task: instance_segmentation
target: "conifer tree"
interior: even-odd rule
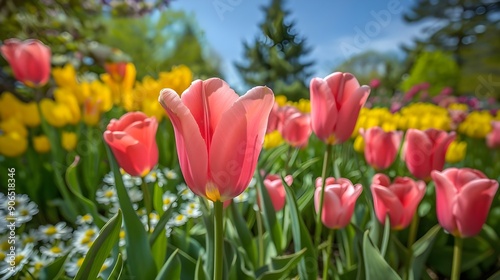
[[[244,54],[246,61],[243,63],[236,63],[236,66],[244,81],[248,86],[265,85],[273,89],[276,94],[283,94],[292,100],[297,100],[301,98],[308,98],[309,94],[308,87],[306,81],[312,73],[309,70],[313,63],[312,61],[307,61],[305,57],[310,51],[306,44],[305,39],[298,35],[295,31],[295,22],[287,20],[291,12],[283,8],[283,0],[271,0],[270,5],[261,9],[265,12],[265,20],[260,25],[261,34],[256,37],[255,41],[251,44],[244,42]]]

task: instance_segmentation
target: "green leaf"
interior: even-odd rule
[[[113,172],[115,180],[115,184],[120,207],[123,212],[123,216],[125,227],[126,238],[127,262],[130,269],[130,273],[137,279],[153,279],[157,275],[157,271],[148,240],[148,236],[144,227],[133,207],[127,192],[123,183],[122,177],[117,163],[109,147],[106,144],[106,149],[111,169]]]
[[[320,157],[316,157],[311,159],[310,159],[299,166],[301,167],[297,169],[292,175],[293,178],[298,178],[299,175],[303,172],[307,170],[309,170],[309,168],[321,159]]]
[[[260,202],[260,206],[262,210],[265,229],[270,233],[271,239],[273,243],[278,254],[280,254],[282,250],[281,246],[282,242],[282,230],[280,224],[277,222],[275,210],[266,188],[264,187],[263,182],[262,176],[256,171],[258,177],[257,188]]]
[[[231,213],[233,220],[235,226],[234,226],[238,234],[239,240],[249,259],[254,266],[257,266],[257,248],[251,233],[247,226],[247,225],[244,219],[233,202],[230,206]]]
[[[161,233],[165,231],[165,226],[169,220],[174,208],[173,207],[169,207],[161,216],[152,233],[149,239],[149,243],[152,247],[156,241],[156,240]]]
[[[66,173],[66,182],[69,189],[83,205],[85,209],[88,213],[92,215],[95,224],[100,228],[104,227],[105,222],[101,215],[98,213],[96,205],[90,200],[82,195],[78,180],[77,173],[77,166],[79,162],[79,157],[77,156],[72,164],[67,168]]]
[[[286,277],[302,258],[307,249],[305,248],[293,254],[284,256],[272,257],[270,263],[260,268],[256,272],[256,278],[259,280],[269,280],[282,279]],[[317,279],[315,278],[300,278],[303,279]]]
[[[157,211],[158,215],[162,215],[164,211],[163,208],[163,189],[158,184],[158,182],[157,181],[154,185],[153,198],[153,208]]]
[[[194,279],[197,280],[207,280],[209,279],[203,267],[202,261],[202,257],[201,255],[198,259],[196,264],[195,277]]]
[[[67,258],[69,254],[69,251],[67,254],[55,260],[51,263],[44,267],[42,269],[39,276],[41,280],[47,280],[58,279],[64,275],[65,273],[64,265]]]
[[[113,269],[110,274],[108,278],[108,280],[118,280],[120,279],[123,268],[123,260],[121,254],[122,253],[118,253],[117,260]]]
[[[383,257],[377,249],[373,244],[369,237],[368,231],[365,231],[363,238],[363,256],[365,267],[365,279],[370,280],[370,279],[377,280],[381,279],[388,280],[399,280],[401,279],[397,273],[389,266]]]
[[[500,280],[500,271],[497,271],[497,272],[488,278],[487,280]]]
[[[430,253],[432,249],[435,239],[441,228],[440,225],[435,225],[423,236],[412,245],[413,257],[412,267],[413,273],[413,279],[421,279],[422,273],[424,270],[425,264]]]
[[[294,248],[296,252],[304,248],[307,249],[305,253],[304,259],[301,260],[298,268],[299,274],[301,279],[317,279],[318,274],[316,249],[313,245],[309,231],[306,227],[298,210],[297,201],[292,189],[288,186],[283,177],[282,178],[282,182],[285,188],[286,192],[287,209],[289,210],[289,215],[291,218],[292,232]]]
[[[76,280],[85,279],[92,279],[97,278],[103,264],[118,240],[122,222],[122,213],[120,208],[117,213],[108,221],[100,231],[98,236],[93,243],[86,255],[82,265],[79,269],[77,274],[74,279]]]
[[[181,263],[178,256],[177,257],[178,249],[172,253],[163,266],[155,279],[158,280],[180,279],[181,271]]]

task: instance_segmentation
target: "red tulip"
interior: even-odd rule
[[[403,136],[403,132],[399,131],[395,131],[385,132],[381,127],[372,127],[365,131],[361,128],[360,134],[363,136],[365,144],[364,153],[366,161],[377,170],[382,170],[387,168],[395,161]]]
[[[13,38],[4,41],[4,45],[0,46],[0,51],[12,68],[14,75],[17,80],[22,82],[26,85],[32,87],[37,87],[45,85],[48,81],[50,77],[50,72],[51,66],[50,62],[51,56],[51,49],[38,40],[31,39],[23,41]]]
[[[281,129],[281,133],[285,141],[290,145],[294,147],[299,147],[301,148],[307,146],[308,141],[311,134],[310,115],[299,112],[297,112],[286,118]]]
[[[119,165],[129,174],[133,176],[146,176],[158,162],[158,149],[156,143],[156,134],[158,123],[154,117],[148,118],[143,112],[129,112],[121,117],[119,120],[114,119],[110,121],[104,134],[104,139],[111,149]]]
[[[498,182],[487,178],[483,173],[477,170],[466,168],[449,168],[441,172],[433,171],[431,175],[436,187],[436,199],[437,217],[440,224],[443,228],[454,236],[465,237],[470,237],[478,234],[486,220],[491,205],[498,187]]]
[[[374,176],[372,181],[371,190],[373,196],[375,213],[380,223],[385,224],[386,215],[389,215],[391,228],[398,230],[406,228],[410,223],[420,202],[425,194],[425,188],[426,184],[422,181],[415,181],[407,177],[396,177],[392,184],[388,176],[379,173]]]
[[[174,129],[180,166],[186,182],[194,193],[213,201],[224,201],[234,198],[246,189],[254,173],[259,154],[261,150],[269,116],[274,100],[273,92],[268,87],[255,87],[240,97],[222,80],[217,78],[213,78],[203,81],[197,80],[183,93],[181,98],[173,89],[165,89],[161,91],[159,100],[171,119]]]
[[[404,151],[404,159],[409,170],[417,179],[430,180],[430,175],[432,170],[442,171],[445,161],[445,156],[449,145],[454,140],[456,136],[454,132],[448,133],[444,131],[433,129],[422,131],[415,129],[410,129],[407,131]]]
[[[486,137],[486,142],[488,147],[491,148],[500,148],[500,121],[494,121],[490,124],[492,125],[492,130]]]
[[[326,182],[324,194],[324,201],[321,218],[322,221],[325,226],[331,229],[338,229],[346,227],[350,222],[355,207],[355,203],[362,191],[362,186],[359,184],[353,185],[350,180],[343,178],[338,179],[328,178]],[[321,190],[321,179],[316,181],[315,197],[314,198],[316,213],[319,213]]]
[[[319,139],[329,144],[341,143],[349,139],[353,131],[358,118],[360,110],[366,102],[371,89],[367,86],[360,86],[356,78],[350,73],[335,72],[324,79],[318,78],[312,78],[310,85],[311,119],[312,129]]]
[[[264,180],[264,185],[268,192],[272,202],[275,211],[279,211],[283,209],[285,202],[286,192],[284,187],[280,176],[276,175],[270,175],[272,174],[266,176]],[[286,183],[290,186],[293,182],[293,178],[291,175],[287,175],[284,179]]]

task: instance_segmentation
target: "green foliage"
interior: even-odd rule
[[[261,85],[266,85],[274,90],[275,93],[285,95],[292,100],[297,100],[308,96],[308,89],[306,85],[306,80],[311,74],[308,69],[314,64],[310,61],[305,61],[305,56],[311,51],[306,45],[306,41],[297,34],[293,32],[295,26],[295,22],[288,22],[287,17],[290,13],[283,9],[283,0],[273,0],[268,7],[264,7],[263,10],[266,14],[264,22],[259,25],[263,35],[256,38],[253,44],[244,43],[244,56],[247,61],[243,63],[236,63],[236,66],[245,83],[250,86]]]
[[[185,64],[197,75],[205,77],[220,76],[219,61],[216,55],[206,53],[210,50],[205,47],[203,34],[192,16],[180,11],[167,10],[160,13],[154,13],[150,16],[133,18],[109,17],[101,19],[108,29],[97,39],[107,45],[119,49],[130,56],[130,60],[136,65],[138,79],[147,75],[155,76],[158,72],[168,70],[174,65]]]
[[[403,91],[408,91],[413,86],[420,83],[426,82],[430,83],[429,94],[434,95],[438,94],[443,88],[449,86],[454,87],[458,82],[460,76],[458,66],[450,55],[440,51],[436,51],[432,52],[424,52],[418,57],[410,72],[410,76],[402,82],[401,87]]]

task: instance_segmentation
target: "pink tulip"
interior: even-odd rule
[[[491,148],[500,148],[500,121],[494,121],[490,124],[492,125],[492,130],[486,137],[486,142],[488,147]]]
[[[285,202],[286,192],[284,187],[280,176],[276,175],[270,175],[272,174],[266,176],[264,180],[264,185],[266,188],[271,199],[275,211],[279,211],[283,209]],[[293,182],[293,178],[291,175],[287,175],[284,179],[286,183],[290,186]]]
[[[371,190],[373,196],[375,213],[380,223],[385,224],[386,215],[389,215],[390,224],[392,229],[400,230],[406,228],[410,223],[420,202],[424,196],[426,184],[422,181],[415,181],[407,177],[396,177],[392,184],[388,176],[379,173],[374,176],[372,181]]]
[[[45,85],[48,81],[50,77],[50,72],[51,66],[50,62],[51,56],[51,49],[38,40],[31,39],[23,41],[13,38],[4,41],[4,45],[0,46],[0,51],[12,68],[14,75],[17,80],[22,82],[26,85],[32,87],[37,87]]]
[[[266,133],[270,133],[277,130],[279,126],[280,122],[280,108],[278,104],[276,103],[275,102],[272,108],[268,119],[268,123],[266,131]]]
[[[375,78],[376,79],[372,79],[369,83],[370,88],[375,89],[379,87],[381,83],[381,81],[380,80]]]
[[[449,145],[456,137],[455,132],[448,133],[444,131],[434,129],[430,129],[423,131],[415,129],[409,129],[406,135],[406,139],[404,147],[404,159],[409,170],[416,178],[428,181],[432,170],[442,171],[445,161],[445,156]]]
[[[355,203],[362,191],[362,186],[359,184],[353,185],[352,182],[347,179],[341,178],[336,180],[332,178],[327,178],[324,193],[324,201],[321,218],[322,221],[325,226],[331,229],[338,229],[346,227],[350,222],[355,207]],[[315,195],[314,200],[316,213],[319,213],[321,194],[321,180],[319,180],[319,186],[315,190]],[[318,179],[315,184],[318,186]]]
[[[403,132],[399,131],[395,131],[385,132],[381,127],[372,127],[365,131],[361,128],[360,133],[364,139],[365,144],[364,153],[366,161],[377,170],[382,170],[387,168],[395,161],[403,136]]]
[[[181,96],[172,89],[163,89],[160,94],[159,100],[169,116],[174,128],[180,166],[186,183],[194,193],[213,201],[224,201],[234,198],[246,189],[254,173],[259,154],[261,150],[270,112],[273,106],[274,98],[273,92],[268,87],[255,87],[240,97],[222,80],[217,78],[212,78],[204,81],[196,80]]]
[[[111,149],[119,165],[129,174],[133,176],[144,176],[148,174],[158,162],[158,149],[156,143],[156,134],[158,123],[154,117],[148,118],[143,112],[130,112],[125,114],[118,120],[112,119],[108,125],[107,129],[104,133],[104,139]]]
[[[433,171],[431,175],[436,187],[436,203],[437,217],[440,224],[443,228],[454,236],[465,237],[470,237],[478,234],[486,220],[491,205],[498,187],[498,182],[487,178],[483,173],[475,169],[463,168],[459,169],[455,168],[449,168],[441,172]]]
[[[311,134],[310,115],[299,112],[296,112],[284,120],[283,125],[281,129],[281,133],[284,139],[288,144],[292,146],[301,148],[307,146],[307,144]]]
[[[329,144],[335,144],[344,142],[349,139],[353,131],[359,115],[359,112],[367,100],[370,90],[368,86],[360,86],[356,78],[350,73],[335,72],[324,79],[318,78],[312,78],[310,85],[311,119],[312,129],[319,139]]]

